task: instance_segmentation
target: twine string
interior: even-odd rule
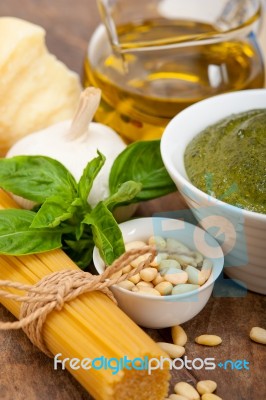
[[[59,311],[63,308],[65,303],[69,302],[83,294],[94,291],[100,291],[107,295],[113,302],[117,303],[109,287],[130,278],[148,266],[154,259],[156,255],[155,247],[151,246],[146,246],[138,249],[132,249],[126,252],[120,257],[100,275],[95,275],[79,270],[64,270],[58,271],[46,276],[34,285],[27,285],[6,280],[0,280],[0,298],[9,299],[21,303],[19,320],[14,322],[0,322],[0,330],[10,330],[23,329],[33,344],[46,354],[51,357],[53,356],[46,345],[42,334],[44,324],[48,315],[54,310]],[[139,262],[138,266],[130,271],[119,276],[116,274],[139,257],[145,255],[149,255]],[[8,292],[8,289],[15,289],[26,292],[28,295],[19,295]]]

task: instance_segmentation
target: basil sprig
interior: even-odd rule
[[[32,211],[12,209],[8,210],[0,210],[0,253],[10,255],[23,255],[44,252],[62,247],[65,252],[83,269],[90,264],[94,245],[98,247],[101,255],[108,266],[125,251],[123,238],[119,227],[112,213],[117,206],[160,197],[176,190],[175,186],[167,172],[163,164],[160,153],[160,140],[144,142],[137,142],[128,146],[114,161],[109,178],[110,196],[97,204],[93,209],[88,202],[88,197],[95,179],[105,162],[105,156],[98,151],[98,156],[88,163],[78,183],[71,174],[60,162],[51,158],[42,156],[18,156],[7,159],[0,159],[0,187],[9,192],[35,202],[36,205]]]
[[[92,209],[87,200],[95,178],[104,164],[105,156],[98,151],[98,156],[88,163],[78,184],[68,170],[59,162],[48,157],[38,156],[18,156],[8,159],[0,159],[0,185],[3,189],[30,200],[34,201],[38,204],[37,211],[19,210],[13,209],[0,211],[0,253],[11,255],[23,255],[43,252],[62,247],[81,268],[87,267],[91,260],[93,245],[97,245],[105,262],[109,265],[124,252],[124,244],[121,232],[118,225],[109,208],[112,209],[121,202],[129,202],[141,189],[141,184],[131,181],[121,185],[118,191],[105,201],[100,202]]]

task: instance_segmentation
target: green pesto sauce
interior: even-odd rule
[[[185,165],[187,174],[192,183],[198,188],[207,193],[227,203],[252,211],[266,214],[266,109],[258,109],[234,115],[220,121],[214,125],[208,127],[190,142],[185,151]]]

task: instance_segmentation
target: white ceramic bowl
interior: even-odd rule
[[[138,324],[144,327],[153,328],[163,328],[181,324],[191,319],[201,311],[206,304],[211,295],[214,283],[222,271],[224,261],[222,249],[215,240],[200,228],[188,223],[178,220],[166,218],[141,218],[125,222],[119,225],[121,229],[125,243],[137,240],[142,240],[146,241],[151,235],[160,235],[164,237],[173,237],[179,240],[193,250],[198,250],[207,258],[213,261],[213,268],[211,276],[205,284],[198,290],[179,295],[165,296],[158,297],[154,296],[145,296],[126,290],[114,284],[111,289],[118,302],[119,307],[132,319]],[[93,257],[94,264],[98,272],[102,273],[104,269],[104,263],[100,256],[97,248],[94,248]]]
[[[249,289],[259,293],[266,294],[266,215],[244,210],[231,206],[208,195],[192,185],[187,176],[184,164],[184,152],[189,142],[205,128],[232,114],[259,108],[266,108],[266,89],[259,89],[229,93],[213,97],[195,104],[189,107],[180,113],[170,122],[166,128],[161,141],[161,152],[164,163],[179,191],[200,223],[202,227],[214,235],[222,247],[225,255],[225,271],[227,275]],[[265,155],[265,149],[262,149],[262,156]]]

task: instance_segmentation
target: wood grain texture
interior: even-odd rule
[[[266,363],[266,347],[252,342],[249,338],[249,331],[254,326],[266,327],[266,297],[249,292],[242,298],[232,298],[212,297],[203,311],[194,319],[183,325],[189,337],[189,341],[186,347],[186,354],[189,359],[210,357],[214,357],[218,363],[230,359],[235,360],[240,359],[249,361],[250,371],[225,370],[217,367],[214,371],[189,371],[185,369],[172,372],[172,385],[181,380],[195,383],[198,379],[214,379],[218,385],[217,394],[225,400],[262,400],[266,398],[266,381],[265,377]],[[23,332],[0,332],[0,353],[1,357],[0,378],[0,400],[91,400],[90,395],[65,371],[54,371],[53,362],[34,348]],[[20,17],[41,25],[47,30],[47,43],[49,50],[74,70],[81,74],[83,60],[90,35],[99,22],[99,18],[95,0],[23,0],[9,0],[0,2],[0,15]],[[154,213],[179,210],[186,207],[178,195],[174,194],[165,198],[144,204],[138,209],[138,215],[150,216]],[[222,337],[223,343],[215,348],[207,348],[194,343],[194,337],[205,333],[217,334]],[[170,329],[147,331],[155,341],[170,341]],[[6,321],[14,318],[0,305],[0,319]]]

